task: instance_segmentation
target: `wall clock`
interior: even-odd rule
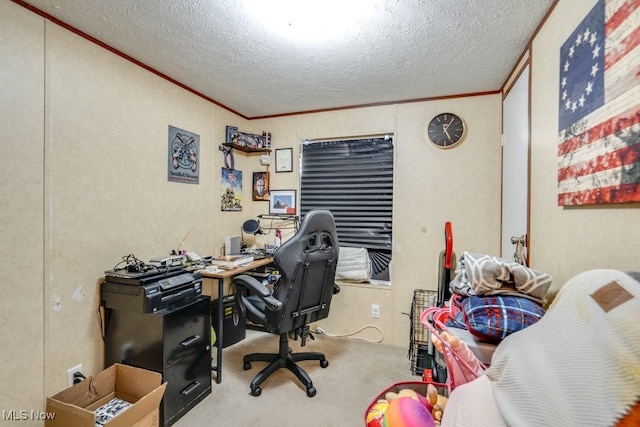
[[[434,117],[427,125],[425,135],[426,139],[439,148],[451,148],[461,143],[466,135],[466,125],[462,118],[455,114],[449,113],[441,113]]]

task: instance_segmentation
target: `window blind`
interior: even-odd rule
[[[375,270],[381,271],[387,268],[392,248],[393,168],[393,140],[389,137],[358,139],[334,141],[316,141],[303,143],[301,151],[301,188],[300,213],[304,216],[309,210],[321,208],[331,210],[335,218],[340,246],[363,247],[369,250]]]

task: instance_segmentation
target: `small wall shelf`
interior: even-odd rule
[[[226,147],[228,147],[247,153],[270,153],[272,149],[266,148],[258,148],[254,149],[249,147],[243,146],[237,144],[231,143],[223,143],[222,145]]]

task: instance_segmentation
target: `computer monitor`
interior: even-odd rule
[[[228,236],[230,237],[225,237],[225,254],[227,255],[240,254],[241,252],[241,237],[239,236]]]

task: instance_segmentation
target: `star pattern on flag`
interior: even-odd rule
[[[565,111],[571,111],[572,113],[585,106],[590,95],[592,96],[595,79],[602,70],[600,70],[600,58],[603,40],[599,40],[597,32],[592,32],[588,26],[584,31],[578,34],[572,44],[569,48],[562,66],[563,72],[561,76],[561,99]],[[570,73],[575,63],[580,59],[584,60],[585,55],[590,55],[592,60],[589,74],[585,76],[580,76],[582,81],[572,82],[574,90],[572,96],[568,93],[567,88],[569,84]]]

